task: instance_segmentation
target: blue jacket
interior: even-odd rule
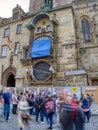
[[[89,109],[90,108],[89,104],[89,100],[84,98],[82,101],[83,105],[82,104],[82,109]]]

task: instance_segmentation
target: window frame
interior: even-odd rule
[[[90,43],[91,41],[91,34],[90,23],[88,19],[87,18],[83,18],[81,21],[81,25],[82,35],[84,43]]]
[[[10,29],[9,28],[5,28],[4,31],[4,39],[6,36],[7,38],[10,32]]]
[[[15,49],[14,54],[17,55],[20,50],[20,44],[21,43],[17,42],[15,44]]]
[[[47,27],[47,31],[51,31],[51,25],[47,25],[46,29]]]
[[[29,49],[25,49],[25,56],[24,54],[25,59],[29,59],[31,57],[30,54],[30,50]]]
[[[1,53],[1,57],[7,57],[7,48],[8,48],[7,45],[3,45],[2,48]],[[4,48],[5,46],[6,48]]]
[[[13,13],[13,20],[17,20],[18,18],[19,13],[18,12],[14,12],[16,13]]]
[[[22,28],[22,24],[18,24],[17,26],[17,30],[16,34],[21,34]]]
[[[40,33],[42,32],[42,28],[41,27],[37,27],[37,32]]]
[[[45,0],[44,2],[47,7],[48,5],[51,9],[53,6],[53,0]]]

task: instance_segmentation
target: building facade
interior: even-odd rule
[[[5,86],[10,87],[25,87],[29,86],[33,87],[42,86],[48,87],[53,86],[87,86],[98,85],[98,25],[98,1],[96,0],[39,0],[39,2],[34,0],[30,0],[29,12],[25,13],[19,5],[18,5],[13,9],[11,18],[0,18],[0,49],[1,53],[0,60],[0,82],[1,80],[0,86],[1,88]]]

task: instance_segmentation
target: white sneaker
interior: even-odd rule
[[[44,124],[46,122],[41,122],[41,124]]]
[[[9,121],[11,118],[12,117],[9,117]]]

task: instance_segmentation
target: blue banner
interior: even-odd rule
[[[50,56],[51,42],[51,39],[47,38],[47,39],[36,40],[32,42],[31,56],[33,58],[37,58],[46,57]]]

